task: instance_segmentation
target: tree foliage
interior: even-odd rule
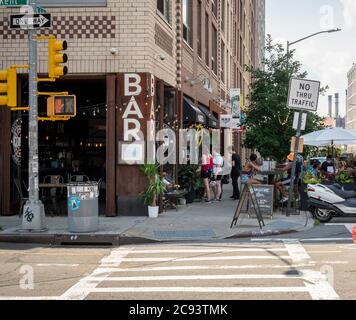
[[[249,105],[245,110],[246,116],[245,124],[247,128],[247,132],[244,146],[250,149],[258,151],[264,158],[271,157],[281,161],[290,151],[290,145],[291,137],[296,135],[296,131],[292,128],[294,115],[294,112],[287,107],[289,82],[291,77],[306,78],[307,73],[301,71],[302,67],[301,62],[293,60],[294,51],[286,52],[281,44],[273,44],[271,36],[267,36],[265,51],[266,51],[266,57],[263,61],[264,68],[245,67],[251,76],[250,94],[248,95]],[[302,133],[307,133],[322,129],[323,118],[319,117],[316,113],[308,113],[306,130]],[[320,93],[323,94],[327,88],[323,88]]]

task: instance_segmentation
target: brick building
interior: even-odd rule
[[[144,208],[138,198],[145,181],[137,166],[126,166],[118,163],[119,143],[125,140],[123,129],[125,118],[132,124],[134,120],[132,116],[127,116],[125,110],[133,98],[142,111],[141,128],[145,133],[146,126],[143,122],[149,119],[153,109],[158,129],[167,126],[175,129],[194,124],[187,114],[186,108],[198,107],[208,111],[202,114],[207,125],[209,119],[217,120],[213,127],[219,128],[219,116],[229,103],[229,89],[239,87],[246,96],[250,80],[249,76],[244,70],[244,65],[260,65],[264,31],[264,9],[257,0],[72,0],[38,0],[39,4],[52,14],[52,28],[38,33],[44,35],[52,34],[68,43],[68,64],[69,74],[56,83],[40,83],[39,91],[66,91],[78,95],[78,118],[66,123],[40,123],[39,129],[40,143],[40,161],[45,169],[57,170],[70,167],[74,160],[80,161],[91,177],[100,175],[100,170],[95,170],[106,164],[106,204],[105,213],[109,216],[135,214]],[[0,108],[1,133],[3,138],[0,143],[0,214],[11,214],[17,210],[19,188],[14,183],[14,179],[26,180],[26,133],[22,135],[22,160],[15,163],[11,128],[17,119],[22,119],[22,132],[26,132],[27,112],[11,113],[5,108]],[[25,31],[9,30],[8,14],[18,12],[18,8],[0,8],[0,69],[5,69],[14,64],[26,64],[28,57],[27,39]],[[45,41],[39,41],[39,74],[45,76],[47,72],[47,50]],[[27,105],[27,74],[19,75],[18,96],[22,106]],[[142,90],[133,94],[126,90],[125,81],[138,84]],[[236,146],[241,149],[241,134],[236,132],[234,139]],[[39,99],[39,110],[45,110],[45,100]]]

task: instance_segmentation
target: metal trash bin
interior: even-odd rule
[[[99,195],[99,187],[97,182],[77,182],[75,183],[70,183],[67,185],[68,195],[68,227],[70,232],[79,233],[95,232],[98,231],[99,225],[99,207],[98,203]]]

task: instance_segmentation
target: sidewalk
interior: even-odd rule
[[[185,206],[179,206],[178,212],[172,210],[162,213],[156,220],[144,217],[120,217],[112,218],[100,217],[100,231],[90,234],[73,234],[68,232],[66,217],[46,218],[48,231],[41,233],[20,233],[21,220],[18,216],[12,217],[0,217],[0,242],[29,242],[51,244],[73,244],[86,243],[111,244],[115,245],[151,242],[188,241],[209,241],[238,238],[261,237],[308,230],[314,227],[314,222],[309,213],[303,212],[298,216],[287,217],[279,213],[275,214],[273,220],[269,217],[264,218],[266,226],[260,230],[257,220],[253,215],[250,219],[245,215],[241,216],[235,228],[229,229],[238,203],[228,198],[230,194],[230,188],[226,188],[223,202],[210,204],[202,203],[196,203]]]

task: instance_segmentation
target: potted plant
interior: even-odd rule
[[[182,165],[180,168],[178,175],[179,185],[189,193],[185,196],[187,203],[193,203],[196,197],[196,187],[198,180],[198,178],[197,171],[199,167],[195,165]]]
[[[159,212],[158,199],[160,195],[166,191],[166,187],[161,178],[158,171],[158,166],[151,164],[146,164],[141,166],[141,169],[148,181],[148,186],[146,191],[142,193],[144,199],[144,203],[148,206],[148,213],[150,218],[157,218]]]

